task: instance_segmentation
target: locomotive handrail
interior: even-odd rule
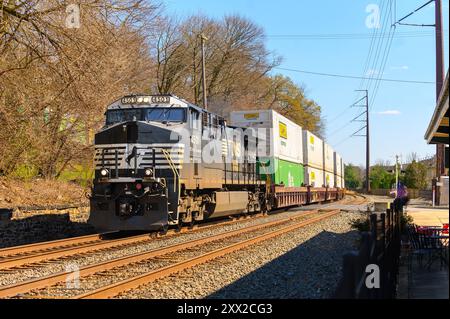
[[[179,174],[172,160],[170,155],[167,151],[167,150],[161,148],[161,150],[164,155],[169,163],[169,165],[171,168],[174,174],[174,192],[177,191],[176,186],[176,181],[180,179]],[[178,193],[180,193],[180,189],[181,185],[178,185]]]

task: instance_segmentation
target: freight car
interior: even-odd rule
[[[89,222],[100,231],[117,230],[165,230],[172,225],[177,227],[203,220],[232,215],[265,212],[274,208],[307,204],[322,201],[340,199],[344,190],[324,187],[314,188],[303,181],[303,159],[301,143],[294,148],[279,149],[274,153],[269,150],[276,148],[269,129],[261,134],[261,129],[228,124],[219,116],[173,95],[141,95],[124,96],[107,107],[105,125],[95,136],[95,173],[90,201],[90,213]],[[284,139],[279,143],[289,143],[288,136],[302,134],[295,124],[273,113],[272,126],[278,126],[277,135]],[[268,145],[269,151],[263,150]]]

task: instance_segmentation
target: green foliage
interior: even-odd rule
[[[371,180],[371,187],[374,189],[390,189],[393,183],[394,185],[395,183],[395,175],[388,172],[387,172],[385,168],[380,165],[376,165],[371,168],[370,182]]]
[[[84,165],[74,165],[73,169],[69,169],[62,171],[58,179],[63,181],[67,181],[74,182],[84,187],[86,187],[90,185],[92,181],[94,172],[92,168],[88,166]]]
[[[272,78],[272,85],[274,88],[274,96],[276,96],[276,105],[274,109],[291,120],[299,125],[304,129],[312,132],[320,137],[323,137],[324,125],[323,121],[321,119],[321,108],[317,103],[312,100],[307,98],[303,88],[296,84],[288,77],[277,75]]]
[[[38,174],[38,168],[30,164],[19,164],[21,165],[17,165],[11,175],[11,177],[25,180],[29,180],[37,176]]]
[[[411,164],[409,164],[405,171],[404,177],[404,181],[405,185],[409,188],[418,189],[425,189],[427,185],[426,176],[426,167],[423,163],[417,162],[414,159]]]
[[[357,230],[361,232],[365,232],[370,230],[370,220],[366,217],[362,217],[364,218],[360,218],[352,220],[350,223],[351,228]]]
[[[352,189],[357,189],[361,187],[362,186],[361,169],[358,167],[351,164],[347,165],[345,165],[344,170],[345,180],[345,184],[347,188]]]
[[[409,215],[405,214],[402,214],[400,224],[401,222],[401,226],[403,230],[407,225],[412,225],[413,223],[413,217]]]

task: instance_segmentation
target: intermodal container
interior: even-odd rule
[[[250,110],[246,111],[236,111],[230,113],[230,125],[245,128],[253,128],[257,130],[258,137],[259,141],[258,146],[258,156],[260,165],[258,167],[259,172],[270,183],[292,187],[300,187],[304,182],[302,135],[302,128],[290,120],[283,116],[273,110]]]
[[[312,133],[308,131],[304,130],[303,133],[303,152],[304,158],[303,165],[320,170],[324,170],[323,146],[323,141],[318,137]]]

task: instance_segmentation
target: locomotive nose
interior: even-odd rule
[[[123,203],[119,204],[119,214],[122,216],[130,215],[132,211],[132,206],[128,203]]]
[[[95,145],[108,144],[151,144],[164,142],[165,143],[173,143],[178,142],[181,138],[179,134],[169,127],[163,127],[143,122],[130,121],[130,122],[123,123],[115,126],[107,127],[95,135]]]

